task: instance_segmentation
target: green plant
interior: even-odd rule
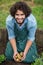
[[[37,4],[43,5],[43,0],[35,0],[33,1]]]
[[[43,52],[41,56],[42,57],[36,58],[35,62],[30,65],[43,65]]]
[[[1,54],[0,57],[0,63],[2,63],[5,59],[6,61],[6,58],[4,54]]]

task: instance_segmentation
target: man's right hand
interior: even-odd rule
[[[16,57],[18,53],[19,52],[15,52],[13,55],[14,62],[15,60],[16,62]]]

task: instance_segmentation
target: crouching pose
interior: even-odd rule
[[[5,53],[7,60],[11,60],[18,61],[16,59],[16,55],[17,55],[21,52],[23,52],[23,55],[21,59],[21,62],[28,62],[26,63],[34,62],[37,57],[37,52],[35,40],[35,34],[37,27],[37,23],[35,17],[34,17],[30,8],[25,2],[17,2],[11,6],[10,10],[10,14],[7,18],[6,21],[6,27],[8,32],[8,36],[9,42],[8,40],[6,48]]]

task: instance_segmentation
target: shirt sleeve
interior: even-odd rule
[[[27,25],[28,25],[28,40],[31,40],[33,42],[35,39],[35,35],[37,28],[37,23],[35,18],[31,19],[30,17],[31,20],[27,20],[30,21]]]
[[[12,21],[13,20],[8,17],[6,20],[6,27],[8,34],[8,38],[9,40],[13,38],[15,38],[14,27],[14,22]]]

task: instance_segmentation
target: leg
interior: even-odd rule
[[[5,55],[7,59],[8,60],[12,60],[13,58],[13,50],[10,43],[8,41],[7,46],[5,51]]]

